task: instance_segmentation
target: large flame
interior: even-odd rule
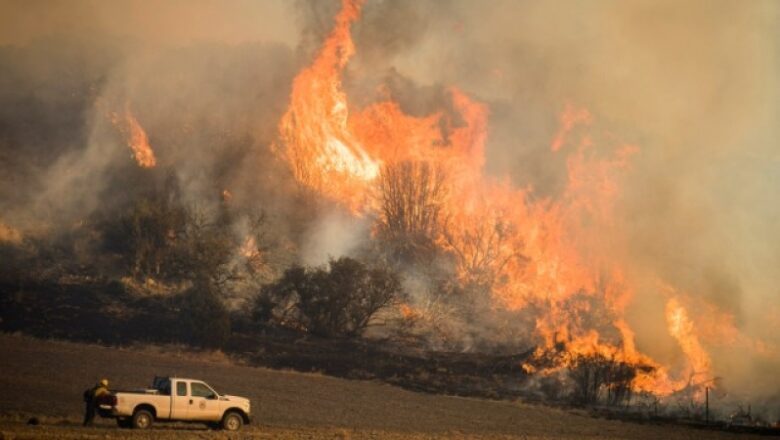
[[[691,377],[698,375],[705,378],[711,377],[711,361],[709,356],[702,346],[696,333],[693,321],[690,318],[686,309],[677,299],[673,297],[668,300],[666,307],[666,316],[670,333],[678,342],[682,350],[691,361],[689,366],[690,370],[688,372]]]
[[[152,168],[156,166],[156,160],[153,149],[152,149],[146,132],[128,107],[124,112],[120,113],[114,112],[110,113],[110,119],[113,124],[125,137],[127,145],[131,150],[135,160],[140,167],[147,168]]]
[[[631,157],[638,152],[637,146],[614,144],[611,157],[599,157],[586,128],[595,121],[589,110],[568,104],[560,117],[560,128],[551,143],[551,155],[567,151],[568,185],[560,199],[534,199],[528,189],[518,189],[506,182],[492,179],[483,174],[484,152],[488,123],[488,108],[455,88],[449,89],[451,108],[418,118],[404,113],[397,101],[387,100],[359,109],[351,107],[341,83],[342,71],[355,51],[349,27],[359,17],[362,0],[345,0],[334,27],[313,63],[295,77],[288,110],[280,122],[281,152],[285,157],[299,182],[345,205],[357,215],[371,213],[381,217],[375,189],[383,167],[400,162],[430,163],[446,175],[447,196],[440,201],[444,212],[435,243],[456,257],[458,281],[465,285],[490,284],[495,306],[517,311],[532,304],[541,310],[535,329],[540,339],[538,354],[564,347],[566,354],[555,368],[567,367],[567,360],[577,355],[600,355],[640,367],[633,388],[665,396],[690,384],[688,374],[712,375],[709,357],[695,334],[694,322],[677,300],[670,298],[667,307],[668,328],[687,359],[687,371],[675,375],[680,379],[672,380],[668,369],[637,350],[633,332],[625,318],[626,308],[635,293],[621,262],[600,251],[609,240],[621,175],[630,167]],[[604,305],[613,337],[604,337],[596,327],[585,325],[579,317],[589,312],[592,300]],[[416,314],[407,304],[401,311],[406,317]]]
[[[343,201],[356,208],[366,201],[361,189],[378,175],[380,164],[370,158],[360,141],[348,128],[349,111],[346,96],[341,87],[340,72],[355,51],[348,26],[359,17],[360,4],[356,2],[344,2],[343,8],[336,18],[336,28],[325,42],[320,54],[313,64],[298,75],[294,82],[290,105],[280,124],[281,137],[286,146],[286,153],[297,179],[301,182],[330,196]]]

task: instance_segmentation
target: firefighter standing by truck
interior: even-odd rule
[[[98,404],[98,398],[111,394],[108,388],[109,383],[107,379],[103,378],[93,387],[85,391],[83,394],[85,405],[85,414],[83,424],[83,426],[92,426]]]

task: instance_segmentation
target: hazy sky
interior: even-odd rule
[[[142,0],[114,1],[87,0],[4,0],[0,2],[0,44],[18,44],[48,33],[71,35],[83,35],[89,33],[126,36],[160,44],[182,44],[203,40],[213,40],[235,43],[262,40],[282,41],[295,44],[300,32],[295,24],[293,10],[296,2],[280,0],[233,0],[228,2],[215,0],[166,0],[162,1]]]

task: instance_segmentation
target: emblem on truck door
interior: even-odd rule
[[[206,405],[204,401],[202,401],[199,403],[199,407],[201,410],[205,409]]]

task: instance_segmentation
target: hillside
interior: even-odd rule
[[[193,353],[171,348],[166,354],[157,348],[121,349],[75,343],[43,340],[5,334],[0,340],[0,438],[227,438],[226,434],[207,430],[198,425],[157,426],[153,432],[145,433],[118,430],[112,421],[102,419],[95,428],[84,429],[79,426],[81,414],[80,392],[100,376],[107,376],[115,388],[137,387],[148,383],[155,374],[172,374],[202,378],[222,392],[248,396],[253,403],[254,423],[236,438],[255,438],[428,439],[449,438],[564,439],[697,439],[701,438],[728,439],[754,437],[668,425],[639,424],[593,418],[579,413],[513,402],[454,397],[417,393],[374,382],[338,379],[321,375],[282,371],[238,365],[218,353]],[[35,415],[41,422],[41,426],[28,426],[23,423]]]

